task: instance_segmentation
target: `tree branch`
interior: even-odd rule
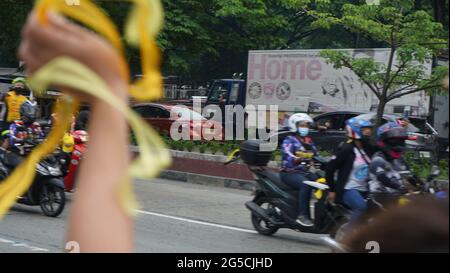
[[[231,22],[228,20],[222,17],[217,16],[206,9],[204,10],[206,14],[211,17],[218,19],[224,23],[227,26],[239,35],[244,38],[248,38],[250,36],[248,32],[243,29],[235,22]]]
[[[388,65],[385,78],[383,89],[383,97],[386,97],[390,86],[390,82],[392,79],[390,78],[395,55],[396,51],[396,47],[394,39],[394,27],[392,27],[390,35],[391,43],[391,50]]]
[[[311,35],[319,29],[314,29],[301,33],[298,35],[291,37],[286,44],[289,46],[290,45],[302,39]]]
[[[399,67],[398,65],[398,70],[396,72],[392,78],[391,76],[391,78],[387,84],[387,90],[389,90],[392,85],[394,82],[394,81],[400,74],[404,69],[406,66],[407,62],[402,62],[402,63]]]
[[[351,63],[346,60],[343,60],[344,65],[346,66],[356,74],[371,90],[377,97],[379,99],[381,99],[381,95],[378,91],[378,89],[366,80],[363,78],[362,74],[361,74],[355,70]]]
[[[440,84],[436,84],[438,85],[427,86],[419,88],[409,91],[399,94],[391,96],[393,95],[391,95],[388,99],[388,101],[392,101],[392,100],[400,98],[404,96],[419,92],[440,87],[442,87],[442,85]]]

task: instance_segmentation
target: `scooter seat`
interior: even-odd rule
[[[281,177],[279,172],[277,172],[270,170],[265,170],[258,173],[261,173],[259,174],[264,176],[272,182],[278,187],[282,190],[289,191],[294,191],[299,189],[292,187],[286,183],[282,181]]]

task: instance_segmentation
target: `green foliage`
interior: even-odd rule
[[[16,59],[18,46],[19,46],[20,40],[21,27],[25,23],[27,16],[33,5],[32,1],[20,0],[2,0],[0,3],[0,52],[0,67],[14,67],[18,66],[18,60]]]
[[[429,158],[418,157],[416,152],[408,152],[405,157],[406,161],[414,173],[423,179],[427,178],[431,172],[432,168],[434,164],[430,160]],[[449,180],[449,169],[448,165],[449,161],[448,160],[440,160],[438,164],[441,171],[440,179],[445,180]]]
[[[193,142],[187,141],[182,143],[184,143],[184,146],[185,150],[186,150],[190,152],[192,152],[194,147],[195,147],[195,144]]]
[[[443,27],[429,21],[433,13],[440,13],[446,30],[448,26],[448,0],[383,1],[381,7],[368,7],[364,0],[181,0],[163,0],[166,15],[165,26],[158,40],[164,55],[163,72],[167,75],[177,75],[195,82],[203,82],[214,78],[230,76],[233,72],[245,72],[248,50],[265,49],[332,48],[384,47],[391,25],[403,24],[399,36],[413,48],[422,41],[426,40],[430,42],[441,36],[433,34],[441,31]],[[20,40],[20,30],[34,1],[30,0],[1,0],[0,5],[0,19],[1,23],[0,42],[0,66],[17,66],[16,54]],[[128,13],[129,3],[125,1],[96,0],[111,16],[121,29]],[[133,73],[139,73],[139,51],[127,47],[127,54]],[[417,71],[411,71],[400,76],[406,79],[417,75]],[[427,51],[416,51],[417,58],[428,55]]]
[[[380,121],[385,106],[388,102],[402,97],[406,95],[424,91],[438,91],[443,92],[447,91],[442,85],[443,78],[448,75],[448,67],[435,67],[430,76],[427,72],[426,66],[430,64],[433,58],[448,47],[448,32],[441,23],[435,21],[429,13],[423,10],[415,10],[415,1],[409,0],[381,0],[380,5],[354,4],[344,4],[340,15],[314,12],[317,19],[315,24],[327,29],[333,25],[339,25],[343,26],[353,33],[381,43],[383,47],[387,47],[391,49],[387,62],[378,62],[372,58],[360,58],[352,56],[347,52],[331,50],[323,50],[320,55],[328,60],[336,69],[347,68],[353,71],[360,79],[380,100],[378,121]]]

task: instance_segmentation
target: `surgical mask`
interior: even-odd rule
[[[308,136],[309,134],[309,128],[298,128],[298,132],[300,135],[301,136]]]

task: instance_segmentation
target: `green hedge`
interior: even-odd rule
[[[239,148],[241,141],[226,141],[222,142],[216,141],[176,141],[167,136],[163,136],[163,140],[169,148],[173,150],[193,152],[193,151],[202,153],[227,155]],[[433,166],[433,163],[428,158],[418,158],[416,153],[406,153],[406,160],[414,172],[421,177],[424,178],[428,177]],[[439,166],[441,170],[441,174],[440,179],[445,180],[449,180],[449,170],[448,166],[449,162],[447,158],[446,160],[439,160]],[[272,154],[272,160],[277,161],[281,161],[281,151],[277,150]],[[321,156],[328,157],[332,155],[332,153],[328,151],[320,151]],[[131,134],[131,141],[134,145],[136,142],[134,136]]]

